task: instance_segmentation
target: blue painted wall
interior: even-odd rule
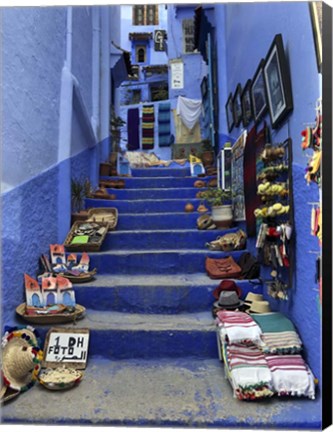
[[[2,141],[2,190],[9,190],[50,167],[57,162],[59,112],[61,73],[65,52],[66,8],[27,8],[11,7],[2,9],[2,103],[1,111],[3,116]]]
[[[304,128],[304,123],[314,121],[316,101],[320,94],[320,77],[317,71],[313,37],[308,6],[307,2],[283,3],[271,3],[245,3],[222,5],[216,5],[216,15],[222,20],[225,34],[225,44],[218,48],[222,54],[219,58],[219,76],[223,70],[226,74],[226,84],[220,87],[220,110],[224,110],[224,106],[230,92],[234,92],[238,83],[244,85],[248,79],[253,77],[260,59],[265,57],[275,34],[282,33],[286,53],[290,67],[294,109],[280,128],[272,133],[272,142],[282,142],[289,136],[293,141],[293,154],[294,158],[293,173],[295,208],[296,253],[295,260],[295,282],[288,302],[276,301],[269,298],[273,310],[280,310],[288,315],[298,328],[305,347],[305,357],[316,376],[320,379],[321,374],[320,337],[320,313],[318,307],[318,288],[315,283],[315,255],[307,252],[318,249],[318,241],[310,235],[310,217],[311,207],[306,203],[318,200],[318,188],[314,185],[308,187],[304,179],[304,170],[307,160],[301,149],[301,132]],[[225,114],[220,114],[222,132],[226,134]],[[231,130],[231,138],[235,140],[241,131],[241,128]],[[270,126],[269,114],[265,118]],[[221,26],[216,29],[221,34]],[[227,53],[223,59],[223,49]],[[247,128],[251,129],[253,123]]]

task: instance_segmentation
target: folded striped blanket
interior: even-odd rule
[[[219,327],[222,340],[227,340],[230,344],[237,343],[253,344],[258,346],[262,346],[261,334],[262,333],[260,328],[250,315],[243,312],[233,311],[221,310],[217,312],[217,323]]]
[[[293,324],[289,319],[279,312],[273,312],[275,313],[261,314],[251,314],[252,317],[262,330],[262,339],[263,343],[262,348],[265,353],[288,354],[298,354],[302,349],[302,342],[299,337]]]
[[[315,400],[315,387],[313,374],[303,359],[301,355],[295,354],[297,355],[265,355],[268,366],[272,376],[273,387],[279,396],[304,396]]]
[[[251,400],[265,397],[269,397],[273,395],[272,386],[272,377],[267,362],[263,353],[254,345],[246,346],[238,344],[225,345],[227,365],[228,371],[227,376],[228,376],[234,391],[234,396],[241,400]]]

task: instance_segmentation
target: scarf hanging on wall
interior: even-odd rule
[[[147,105],[142,107],[142,149],[147,150],[153,149],[154,147],[154,123],[155,119],[154,112],[154,105]]]
[[[128,150],[136,150],[140,148],[139,127],[139,121],[140,123],[139,115],[139,111],[138,107],[133,109],[129,109],[127,113],[127,123],[128,141],[127,146]]]
[[[170,140],[170,103],[160,103],[158,109],[158,125],[159,143],[159,147],[171,146],[170,145],[171,141]]]

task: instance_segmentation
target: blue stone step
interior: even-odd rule
[[[174,314],[141,314],[91,310],[87,308],[85,317],[75,322],[75,328],[90,328],[89,355],[102,355],[107,358],[114,359],[143,358],[149,359],[167,357],[171,358],[180,357],[214,358],[218,357],[216,338],[216,327],[211,311]],[[41,335],[44,338],[48,330],[45,326],[34,325]],[[68,328],[73,324],[61,324],[56,326]]]
[[[155,168],[133,168],[131,169],[131,173],[133,177],[183,177],[190,176],[191,174],[190,169],[189,167],[183,168],[172,168],[159,167]]]
[[[190,202],[194,207],[195,211],[201,203],[201,199],[170,199],[156,200],[152,199],[140,200],[123,200],[92,199],[90,198],[85,200],[86,204],[86,208],[101,207],[112,207],[117,208],[119,213],[147,213],[180,212],[184,211],[185,215],[185,205]]]
[[[198,188],[193,187],[191,188],[155,188],[147,189],[149,188],[137,189],[114,189],[108,188],[108,192],[115,195],[117,200],[133,200],[154,199],[158,200],[163,199],[172,199],[195,198],[196,194],[199,192]],[[207,188],[203,188],[199,190],[202,191],[207,190]]]
[[[274,397],[264,401],[242,402],[233,397],[231,387],[224,374],[223,366],[218,359],[193,359],[189,358],[140,360],[111,360],[97,356],[89,356],[88,363],[81,384],[68,391],[48,391],[38,383],[30,390],[23,393],[17,398],[1,407],[2,423],[9,424],[49,424],[127,427],[184,428],[239,430],[243,429],[260,430],[322,430],[322,412],[320,395],[314,400],[299,398],[282,398]]]
[[[204,249],[190,250],[155,250],[149,251],[137,249],[138,250],[110,251],[102,251],[94,253],[89,253],[91,268],[97,267],[99,273],[114,274],[126,274],[130,275],[143,274],[189,274],[201,272],[206,273],[205,268],[205,257],[209,256],[217,258],[232,255],[236,261],[244,251],[239,251],[227,253],[208,251]]]
[[[170,249],[170,245],[176,249],[192,249],[205,248],[205,244],[229,232],[233,232],[237,231],[237,228],[222,231],[218,230],[199,230],[195,228],[191,230],[147,230],[125,231],[111,231],[106,237],[103,244],[103,249],[113,251],[111,250],[142,249],[148,250],[161,249]]]
[[[210,311],[215,300],[212,294],[221,281],[211,279],[203,273],[190,275],[143,275],[128,276],[124,275],[97,275],[95,280],[85,284],[75,285],[76,300],[79,304],[88,305],[90,309],[138,313],[161,314],[174,314],[186,312]],[[262,294],[263,288],[259,280],[236,280],[235,283],[241,288],[243,300],[250,291]]]
[[[129,230],[144,230],[151,229],[149,230],[182,229],[197,229],[197,219],[202,215],[197,212],[188,213],[182,212],[166,212],[164,213],[135,213],[137,214],[123,213],[119,214],[118,222],[116,230],[126,231]],[[211,230],[218,235],[224,232],[222,229]]]
[[[175,177],[133,177],[106,177],[100,177],[101,180],[118,180],[120,179],[125,181],[125,189],[162,188],[189,188],[194,187],[195,181],[200,180],[207,182],[211,179],[217,176],[208,176],[203,178],[193,177],[183,177],[179,178]]]

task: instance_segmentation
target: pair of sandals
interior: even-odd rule
[[[216,226],[210,215],[204,214],[197,219],[197,226],[199,230],[209,230],[216,229]]]

